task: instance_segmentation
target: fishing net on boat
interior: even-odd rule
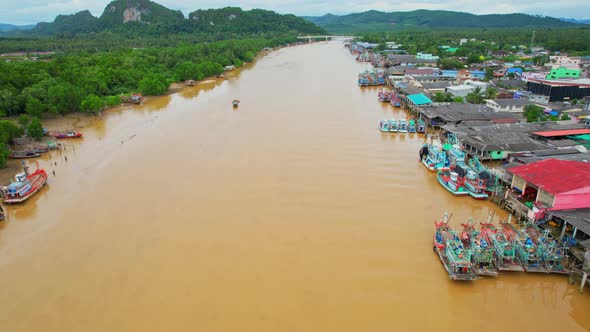
[[[492,177],[487,171],[483,171],[481,172],[480,172],[478,176],[479,176],[480,179],[488,180],[492,179]]]
[[[457,165],[453,170],[453,171],[457,173],[459,177],[464,177],[466,174],[466,170],[462,168],[463,167]]]

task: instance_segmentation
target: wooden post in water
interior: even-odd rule
[[[584,271],[583,273],[582,271],[582,278],[579,290],[580,293],[584,293],[583,292],[588,275],[588,273]]]

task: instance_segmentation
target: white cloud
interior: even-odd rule
[[[565,0],[561,1],[533,0],[522,0],[517,2],[512,0],[483,1],[475,0],[415,0],[410,2],[404,1],[368,0],[346,0],[342,1],[330,0],[321,1],[317,0],[244,0],[240,1],[232,0],[225,1],[203,0],[197,3],[184,0],[158,0],[157,2],[171,9],[180,10],[186,15],[190,12],[197,9],[216,8],[231,6],[241,7],[245,9],[260,8],[272,10],[282,13],[292,13],[298,15],[320,16],[327,13],[342,14],[371,10],[390,11],[406,11],[418,9],[448,10],[469,12],[479,14],[523,12],[524,13],[557,17],[564,17],[581,19],[590,18],[590,7],[585,0]],[[99,16],[110,1],[106,0],[56,0],[49,3],[45,0],[32,0],[10,1],[2,0],[0,4],[0,23],[29,24],[44,21],[51,21],[59,14],[71,14],[88,9],[94,16]]]

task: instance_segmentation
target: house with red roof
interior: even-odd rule
[[[512,198],[516,198],[528,208],[527,215],[530,219],[541,219],[546,213],[544,212],[590,208],[590,162],[550,159],[543,160],[507,169],[513,176],[511,187]]]

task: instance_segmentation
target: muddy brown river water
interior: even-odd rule
[[[51,173],[48,186],[27,204],[9,208],[9,220],[0,226],[0,332],[39,331],[49,332],[114,331],[323,331],[590,331],[590,290],[581,295],[563,276],[503,273],[496,279],[481,279],[471,283],[450,282],[432,247],[433,222],[446,211],[453,212],[451,224],[457,227],[469,217],[482,221],[491,209],[502,219],[507,216],[490,203],[450,196],[418,162],[418,150],[425,138],[417,134],[382,134],[377,127],[380,119],[405,116],[401,111],[377,102],[376,89],[359,89],[355,75],[367,65],[357,64],[341,43],[333,42],[281,49],[263,57],[245,69],[229,74],[229,80],[211,80],[168,96],[148,99],[142,106],[116,108],[83,129],[86,136],[81,142],[67,142],[65,156],[54,152],[39,163]],[[241,99],[239,110],[232,110],[231,100]]]

